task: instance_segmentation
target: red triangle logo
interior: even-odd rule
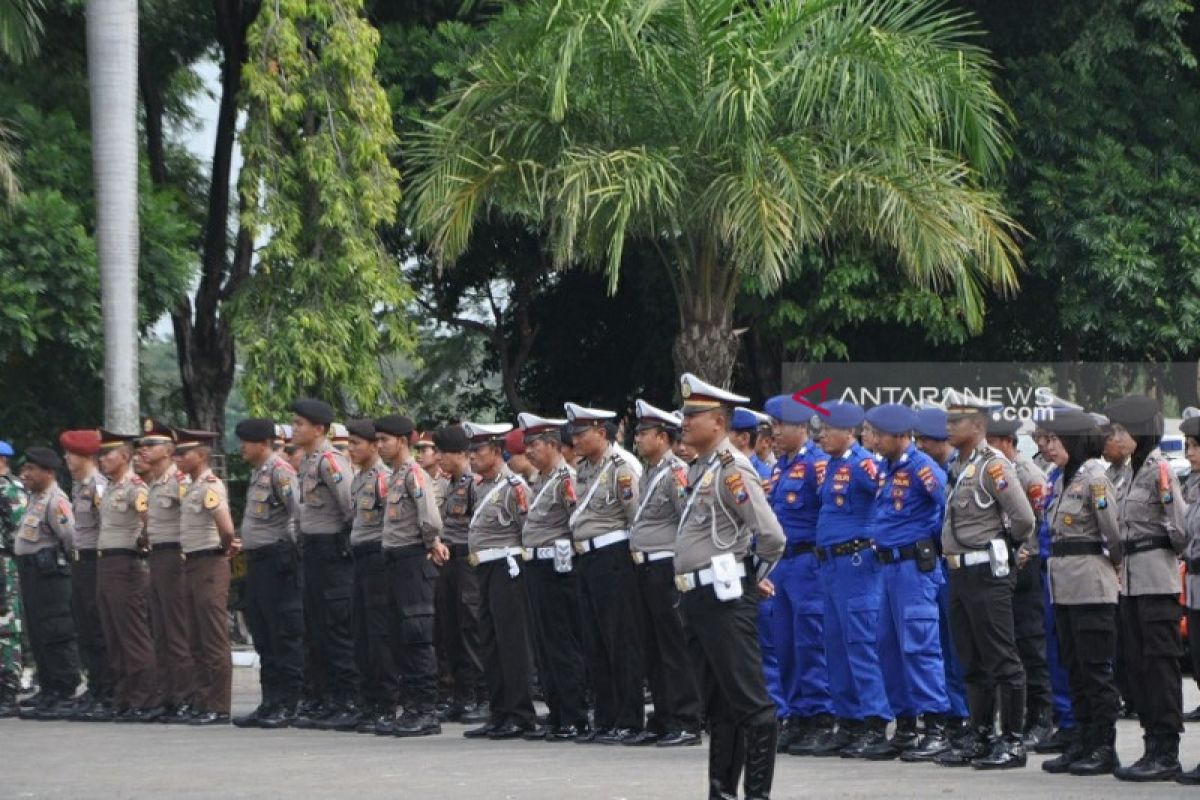
[[[826,400],[830,379],[825,379],[792,394],[793,400],[815,411],[819,414],[826,416],[830,415],[830,411],[817,404]],[[819,392],[820,398],[814,402],[808,399],[804,396],[814,392]]]

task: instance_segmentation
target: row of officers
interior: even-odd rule
[[[709,735],[709,784],[712,797],[736,796],[742,774],[747,798],[769,796],[776,752],[914,761],[997,769],[1025,766],[1026,701],[1038,720],[1052,713],[1051,691],[1033,691],[1053,664],[1066,672],[1073,723],[1048,771],[1146,780],[1199,778],[1180,770],[1181,693],[1177,556],[1190,541],[1178,482],[1157,449],[1164,422],[1152,399],[1132,396],[1109,405],[1105,420],[1062,402],[1039,424],[1049,477],[1015,449],[1015,428],[1000,410],[968,394],[948,391],[943,408],[861,407],[833,400],[815,409],[821,438],[811,441],[815,408],[783,395],[766,404],[779,456],[772,465],[739,449],[729,439],[741,398],[686,374],[681,378],[682,410],[670,413],[638,400],[635,442],[644,465],[611,441],[612,412],[567,403],[565,420],[520,414],[533,481],[513,472],[503,456],[510,425],[464,423],[433,434],[440,470],[432,475],[412,455],[413,422],[400,415],[348,422],[348,457],[328,442],[333,408],[309,398],[293,404],[292,443],[304,454],[297,471],[279,450],[272,420],[246,419],[235,429],[252,472],[241,530],[235,533],[222,484],[207,467],[211,434],[170,428],[150,419],[139,436],[70,431],[61,438],[74,479],[70,500],[55,484],[56,453],[30,447],[23,475],[32,495],[13,548],[43,693],[31,716],[71,716],[216,724],[229,722],[228,555],[245,549],[247,621],[261,661],[262,703],[235,723],[247,727],[307,727],[406,736],[439,734],[441,719],[482,722],[465,737],[665,746],[699,744],[702,723]],[[1123,661],[1145,734],[1145,756],[1120,768],[1113,748],[1119,701],[1113,679],[1120,596]],[[440,627],[453,679],[454,702],[439,715],[435,632]],[[1107,436],[1129,437],[1129,459],[1108,469],[1099,459]],[[1036,611],[1036,627],[1055,626],[1038,659],[1024,646]],[[90,709],[78,709],[76,632],[88,679]],[[550,714],[539,725],[529,687],[535,664]],[[88,469],[97,450],[105,482]],[[643,685],[654,699],[647,719]]]

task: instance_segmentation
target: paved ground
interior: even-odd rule
[[[412,740],[309,731],[245,731],[230,727],[199,729],[175,726],[32,722],[0,720],[0,797],[107,798],[145,797],[366,798],[379,797],[501,799],[510,798],[612,800],[698,800],[705,797],[706,747],[672,750],[516,742],[480,742],[461,739],[462,726],[448,725],[443,736]],[[988,774],[928,766],[780,756],[774,800],[793,798],[984,798],[1019,795],[1023,800],[1080,798],[1199,797],[1200,790],[1172,784],[1142,786],[1105,779],[1046,775],[1037,767],[1044,757],[1033,757],[1028,769]],[[236,669],[235,674],[235,713],[257,704],[256,669]],[[1140,734],[1134,722],[1122,721],[1118,735],[1122,760],[1133,761],[1140,753]],[[1190,769],[1200,758],[1200,727],[1184,736],[1182,759]],[[1189,709],[1200,700],[1200,694],[1189,680],[1185,697]]]

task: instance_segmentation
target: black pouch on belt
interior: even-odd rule
[[[922,572],[931,572],[937,567],[938,557],[938,551],[933,539],[926,538],[917,541],[915,544],[916,554],[915,558],[918,569]]]

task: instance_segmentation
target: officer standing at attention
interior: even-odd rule
[[[575,472],[562,460],[559,430],[565,421],[522,412],[518,417],[527,456],[538,474],[530,487],[531,498],[522,535],[533,644],[538,667],[538,674],[549,710],[546,725],[526,734],[526,739],[572,740],[589,730],[585,697],[585,675],[580,629],[579,581],[574,562],[569,518],[576,505]]]
[[[1196,497],[1197,502],[1189,502],[1185,519],[1187,542],[1184,557],[1187,573],[1186,579],[1187,617],[1189,631],[1200,631],[1200,497]],[[1190,461],[1194,450],[1200,449],[1200,416],[1191,416],[1184,419],[1179,427],[1185,437]],[[1195,666],[1200,662],[1200,635],[1193,634],[1189,639],[1194,674],[1193,678],[1200,679],[1200,667]],[[1178,774],[1176,782],[1186,785],[1200,785],[1200,765],[1191,770]]]
[[[399,674],[403,713],[392,726],[392,734],[401,738],[441,734],[441,727],[436,715],[437,691],[437,663],[434,645],[434,593],[438,566],[446,564],[449,553],[441,541],[442,521],[430,477],[413,459],[408,442],[413,430],[413,420],[401,415],[386,415],[375,420],[374,425],[379,442],[379,451],[391,470],[387,490],[382,542],[393,622],[393,653]]]
[[[778,730],[775,705],[767,693],[757,638],[757,595],[772,591],[766,576],[782,553],[785,537],[764,496],[755,469],[732,445],[727,437],[734,405],[747,400],[685,373],[681,378],[683,438],[699,453],[688,479],[693,489],[681,514],[675,553],[676,584],[682,594],[680,602],[691,656],[706,713],[710,740],[708,773],[710,798],[735,798],[740,774],[745,770],[744,791],[746,798],[768,800],[773,780]]]
[[[59,439],[72,480],[71,496],[75,525],[74,551],[72,569],[72,601],[77,637],[77,646],[87,680],[87,691],[78,699],[72,719],[102,721],[112,718],[112,680],[100,622],[96,594],[97,543],[99,534],[99,503],[106,481],[97,469],[95,459],[100,439],[96,429],[63,431]]]
[[[32,652],[42,692],[42,702],[30,709],[22,709],[20,716],[37,719],[61,719],[69,717],[74,709],[74,696],[80,678],[75,627],[71,612],[71,571],[69,558],[75,534],[70,500],[58,485],[56,472],[64,465],[56,452],[44,447],[30,447],[25,452],[22,478],[29,495],[28,505],[15,540],[14,552],[18,569],[22,604]]]
[[[1050,436],[1044,451],[1057,470],[1062,470],[1062,485],[1050,519],[1052,538],[1048,562],[1048,573],[1060,650],[1069,678],[1078,732],[1060,756],[1042,763],[1043,771],[1079,775],[1110,774],[1119,764],[1114,748],[1120,701],[1112,670],[1116,642],[1118,582],[1117,567],[1122,557],[1115,492],[1100,460],[1103,438],[1091,415],[1066,409],[1040,424]]]
[[[470,563],[478,572],[480,596],[480,646],[490,703],[490,719],[483,726],[463,732],[465,738],[518,739],[536,726],[536,718],[530,688],[531,665],[528,646],[527,601],[522,564],[521,532],[529,504],[529,490],[524,480],[508,469],[503,460],[504,435],[512,428],[509,424],[464,423],[463,428],[470,441],[470,462],[472,470],[478,477],[473,486],[472,504],[474,508],[469,529]]]
[[[22,654],[22,614],[17,566],[13,554],[14,539],[27,506],[26,491],[10,473],[8,460],[15,454],[9,442],[0,441],[0,718],[17,717],[19,712],[17,697],[20,690],[23,669]]]
[[[398,687],[391,635],[393,620],[390,612],[387,573],[382,552],[382,538],[389,468],[381,462],[376,441],[376,430],[371,420],[358,419],[347,422],[348,442],[347,452],[354,469],[351,490],[355,511],[350,538],[354,569],[352,618],[357,668],[361,678],[359,703],[362,715],[356,728],[358,732],[391,734],[396,707]]]
[[[187,477],[177,470],[172,459],[176,440],[170,426],[151,417],[143,420],[142,435],[136,442],[135,467],[147,485],[149,493],[146,532],[150,547],[149,561],[150,581],[150,618],[165,712],[162,721],[187,724],[193,714],[192,702],[196,687],[196,668],[192,659],[191,611],[184,576],[184,563],[180,550],[180,532],[181,500],[186,490]]]
[[[644,724],[643,660],[637,580],[629,553],[629,529],[638,508],[638,474],[628,460],[618,452],[609,439],[606,424],[615,417],[615,412],[565,403],[565,409],[573,431],[576,451],[581,457],[578,467],[580,502],[570,518],[581,577],[581,597],[584,650],[595,699],[594,739],[576,738],[577,742],[593,741],[602,744],[620,744],[636,739]]]
[[[700,745],[700,698],[688,656],[686,636],[678,613],[679,593],[674,581],[674,551],[680,516],[687,502],[688,466],[672,452],[671,445],[681,432],[681,417],[655,407],[640,399],[634,404],[638,421],[634,436],[637,449],[647,465],[639,483],[639,505],[630,530],[632,551],[639,587],[645,636],[646,671],[654,703],[653,721],[635,742],[663,747]]]
[[[148,572],[142,557],[144,527],[148,508],[148,487],[131,469],[134,436],[101,430],[99,466],[109,481],[100,502],[100,533],[98,538],[97,593],[101,622],[115,683],[114,704],[121,710],[114,719],[124,722],[153,722],[162,714],[154,649],[148,623]]]
[[[297,508],[298,487],[295,470],[271,444],[273,423],[268,419],[250,418],[236,424],[235,433],[241,443],[241,455],[252,468],[240,534],[247,561],[245,592],[246,619],[260,663],[261,703],[252,713],[232,720],[238,727],[287,728],[294,717],[303,687],[303,604],[299,556],[291,519]]]
[[[331,446],[325,437],[335,413],[327,403],[313,399],[298,399],[293,405],[293,440],[305,453],[299,476],[301,494],[297,521],[303,554],[305,626],[311,639],[313,663],[307,663],[305,668],[315,670],[313,687],[321,706],[308,709],[294,721],[297,727],[343,730],[353,730],[360,721],[356,701],[360,676],[355,665],[352,623],[353,564],[349,547],[349,536],[355,512],[351,495],[352,470],[346,457]]]
[[[240,551],[241,543],[236,537],[225,484],[210,469],[211,447],[218,434],[208,431],[176,429],[175,461],[189,481],[181,504],[180,543],[184,560],[184,580],[189,606],[192,637],[192,661],[195,666],[195,690],[196,710],[189,721],[189,725],[221,725],[230,723],[232,685],[232,665],[230,653],[228,606],[231,571],[230,559]]]
[[[824,603],[824,638],[833,706],[839,720],[839,729],[815,747],[814,756],[865,757],[886,743],[886,728],[892,716],[880,666],[877,637],[882,596],[882,577],[867,529],[878,486],[878,463],[870,452],[857,443],[853,434],[866,418],[862,407],[849,402],[831,401],[822,404],[823,448],[830,458],[819,492],[820,508],[817,526],[816,548]]]
[[[774,437],[781,451],[771,477],[768,498],[786,536],[787,544],[772,579],[775,589],[772,638],[778,648],[781,685],[785,700],[785,715],[778,748],[793,755],[808,755],[835,728],[825,656],[823,606],[815,547],[819,506],[818,487],[828,465],[828,456],[808,439],[808,420],[814,413],[787,394],[768,399],[765,410],[775,420]]]
[[[900,404],[884,404],[871,409],[865,418],[875,431],[880,464],[879,489],[868,530],[877,558],[881,563],[882,585],[879,649],[889,703],[896,716],[896,732],[891,740],[864,750],[864,757],[882,759],[898,756],[909,762],[930,761],[951,747],[945,732],[945,717],[949,709],[938,629],[938,591],[945,578],[941,569],[938,542],[945,506],[945,474],[932,458],[917,449],[910,436],[917,423],[916,412]],[[925,736],[918,741],[916,724],[918,715],[925,719]]]
[[[1165,423],[1155,400],[1144,396],[1126,396],[1110,403],[1104,412],[1111,422],[1128,432],[1135,446],[1129,464],[1133,476],[1119,505],[1124,553],[1120,587],[1124,602],[1120,605],[1123,655],[1128,682],[1143,733],[1145,752],[1133,765],[1118,767],[1113,774],[1119,779],[1142,782],[1172,780],[1182,771],[1178,758],[1179,735],[1182,731],[1182,678],[1179,657],[1181,646],[1179,626],[1182,609],[1177,598],[1182,588],[1177,560],[1186,543],[1184,520],[1186,509],[1177,478],[1159,448]]]
[[[1026,718],[1024,741],[1027,747],[1033,747],[1053,734],[1053,697],[1047,651],[1044,593],[1039,536],[1035,535],[1018,553],[1017,575],[1013,601],[1014,633],[1026,676]],[[1019,419],[1005,419],[1007,415],[989,415],[987,444],[1012,462],[1022,489],[1026,494],[1035,515],[1035,523],[1040,531],[1048,488],[1046,475],[1031,458],[1017,449]]]
[[[474,475],[469,468],[467,453],[469,441],[461,426],[439,428],[434,434],[440,471],[447,483],[442,498],[443,539],[450,558],[441,572],[435,600],[435,619],[439,620],[445,640],[444,648],[453,682],[453,697],[449,707],[440,715],[442,720],[469,724],[485,722],[488,718],[486,686],[483,682],[479,627],[480,623],[480,598],[479,575],[469,561],[468,532],[474,510],[473,495]]]
[[[996,406],[962,392],[946,391],[949,441],[959,452],[950,474],[951,487],[942,534],[942,545],[950,572],[950,610],[955,644],[964,668],[974,735],[937,758],[937,763],[949,766],[971,765],[979,769],[1006,769],[1026,766],[1026,753],[1022,738],[1025,694],[1024,671],[1016,645],[1012,609],[1016,549],[1030,541],[1035,532],[1035,516],[1026,494],[1021,490],[1013,464],[986,444],[986,414],[996,411]],[[994,736],[995,702],[999,693],[1001,737]]]

